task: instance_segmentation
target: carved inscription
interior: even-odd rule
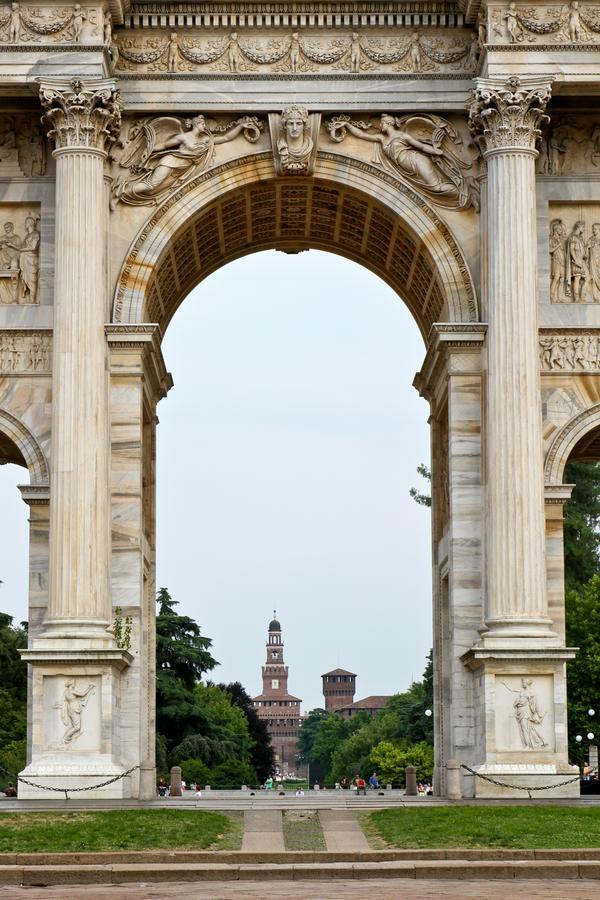
[[[173,31],[150,36],[129,31],[118,37],[118,72],[191,72],[196,71],[240,73],[282,73],[343,72],[354,74],[380,72],[459,72],[474,73],[478,66],[480,47],[478,33],[463,31],[449,35],[443,31],[403,31],[392,35],[389,31],[378,33],[336,32],[334,37],[327,33],[313,32],[306,34],[295,31],[282,35],[258,36],[253,32],[186,32]]]
[[[79,4],[52,7],[44,6],[24,6],[18,0],[14,0],[0,12],[0,42],[16,45],[27,43],[70,43],[74,44],[96,42],[102,39],[103,29],[103,11],[101,7],[85,9]]]
[[[559,213],[551,218],[549,240],[550,268],[550,298],[552,303],[600,303],[600,206],[555,205],[551,207],[551,213]]]
[[[19,204],[0,204],[0,305],[13,304],[35,304],[39,302],[39,255],[40,247],[39,214],[27,206]]]
[[[531,4],[511,2],[507,5],[491,5],[488,9],[489,16],[487,42],[513,45],[554,44],[570,46],[600,43],[600,6],[573,0],[568,4],[535,6]]]
[[[5,374],[49,374],[51,370],[51,359],[52,339],[50,333],[37,331],[24,333],[22,332],[0,331],[0,373]]]

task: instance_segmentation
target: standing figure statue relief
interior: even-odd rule
[[[70,744],[82,734],[82,711],[95,691],[95,684],[89,684],[85,687],[77,687],[75,679],[66,679],[63,697],[63,701],[53,707],[61,710],[61,720],[66,729],[62,739],[62,744]]]
[[[384,162],[421,192],[439,204],[452,208],[463,208],[471,205],[479,210],[479,186],[474,178],[464,173],[471,168],[471,161],[465,159],[457,152],[457,148],[462,142],[455,128],[445,120],[433,115],[408,115],[398,118],[388,114],[382,114],[378,131],[372,131],[370,126],[363,122],[354,122],[347,116],[341,116],[331,119],[327,126],[332,141],[341,142],[348,132],[355,137],[376,145],[373,161],[380,165]]]
[[[111,206],[114,210],[119,201],[132,205],[156,204],[173,188],[194,177],[208,168],[214,160],[217,145],[231,141],[241,133],[251,143],[257,142],[263,125],[255,117],[245,116],[225,126],[208,127],[204,115],[198,115],[184,122],[176,117],[161,117],[136,123],[130,130],[123,154],[118,161],[118,166],[128,171],[116,178],[112,189]]]
[[[523,747],[527,749],[540,750],[548,747],[548,743],[544,740],[538,726],[542,725],[545,715],[539,708],[537,699],[532,689],[532,679],[522,678],[521,683],[521,690],[511,689],[505,682],[501,682],[511,693],[518,694],[513,703],[514,717],[518,727],[521,740]]]

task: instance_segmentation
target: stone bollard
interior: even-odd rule
[[[140,766],[140,799],[154,799],[156,796],[156,768],[154,762],[150,760],[144,760]]]
[[[393,786],[391,785],[393,784],[389,783],[386,785],[386,789],[387,791],[391,791]]]
[[[407,796],[417,796],[417,788],[416,771],[416,767],[412,766],[407,766],[405,770],[406,785],[405,794]]]
[[[171,767],[171,778],[170,797],[182,797],[182,780],[181,775],[182,769],[178,766]]]
[[[452,800],[458,800],[462,799],[461,780],[460,763],[454,759],[447,760],[446,769],[446,798]]]

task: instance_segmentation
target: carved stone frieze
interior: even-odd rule
[[[204,115],[197,115],[190,119],[183,120],[177,117],[167,116],[137,120],[127,126],[122,141],[123,149],[118,158],[113,161],[115,176],[112,189],[111,204],[113,210],[119,202],[136,206],[153,205],[169,193],[207,169],[214,163],[217,153],[217,146],[232,141],[241,134],[249,143],[255,143],[259,138],[265,124],[254,116],[246,116],[221,124],[208,122]]]
[[[549,253],[550,257],[550,298],[552,303],[600,303],[600,204],[564,204],[551,204],[550,211]]]
[[[40,100],[45,111],[42,120],[46,127],[48,136],[57,149],[76,148],[88,148],[102,151],[116,139],[121,119],[121,104],[119,94],[112,81],[83,82],[79,79],[74,79],[68,84],[56,85],[42,82],[40,89]]]
[[[193,72],[282,74],[341,72],[356,74],[404,72],[474,73],[477,69],[480,51],[478,34],[469,30],[435,31],[424,32],[410,29],[393,32],[389,30],[332,32],[312,32],[291,31],[269,35],[250,30],[215,33],[214,29],[186,30],[147,35],[147,31],[129,31],[119,34],[117,45],[118,53],[117,71],[123,72],[188,73]]]
[[[469,113],[469,120],[472,130],[477,137],[484,155],[495,151],[513,149],[534,151],[536,143],[541,135],[541,128],[550,118],[544,113],[551,94],[549,83],[540,80],[512,77],[505,80],[493,79],[480,79],[475,90]]]
[[[5,330],[0,332],[0,371],[3,375],[18,374],[50,374],[51,368],[52,335],[46,331],[17,331]]]
[[[36,204],[30,205],[16,204],[0,204],[0,305],[25,304],[37,304],[39,300],[39,259],[40,249],[39,208]]]
[[[0,43],[15,45],[28,44],[66,43],[79,44],[97,43],[102,41],[104,14],[101,5],[90,8],[77,3],[63,6],[25,6],[15,0],[5,6],[0,13]]]
[[[513,46],[543,44],[578,47],[600,42],[600,5],[573,0],[569,3],[553,4],[539,6],[529,3],[489,4],[488,9],[487,44],[507,44]]]
[[[540,363],[542,372],[600,372],[600,333],[586,333],[571,334],[562,332],[551,334],[541,334],[539,340]]]
[[[450,208],[465,208],[471,206],[479,210],[479,185],[472,172],[473,160],[465,151],[461,135],[452,123],[436,115],[420,113],[406,115],[399,118],[389,114],[382,115],[377,122],[353,120],[347,115],[334,116],[325,124],[330,141],[337,144],[344,142],[349,135],[355,138],[355,148],[366,144],[371,146],[370,162],[402,177],[418,191],[437,204]],[[348,155],[355,155],[350,149]]]
[[[0,115],[0,178],[7,177],[31,177],[44,175],[46,171],[47,160],[46,141],[41,129],[39,116],[27,113],[9,113]]]
[[[539,155],[537,162],[537,173],[543,175],[564,176],[562,175],[600,173],[600,116],[580,116],[554,114],[548,127],[541,137],[538,144]]]
[[[312,174],[316,158],[318,138],[321,118],[319,114],[309,115],[307,109],[296,105],[292,105],[284,109],[281,114],[270,114],[269,121],[276,173],[284,175],[299,175]]]

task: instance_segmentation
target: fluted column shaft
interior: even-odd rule
[[[106,258],[106,194],[104,180],[106,128],[115,117],[113,85],[85,85],[75,81],[68,87],[43,86],[42,93],[50,136],[56,142],[56,238],[54,308],[54,334],[50,530],[50,578],[47,629],[74,637],[104,635],[113,615],[110,591],[110,520],[108,374],[104,328],[107,307]]]
[[[549,86],[512,79],[508,82],[479,82],[471,112],[474,125],[480,131],[483,153],[487,163],[487,265],[488,341],[486,463],[486,551],[487,591],[485,640],[510,637],[551,638],[546,592],[544,492],[541,406],[538,355],[535,171],[535,142],[549,94]]]

